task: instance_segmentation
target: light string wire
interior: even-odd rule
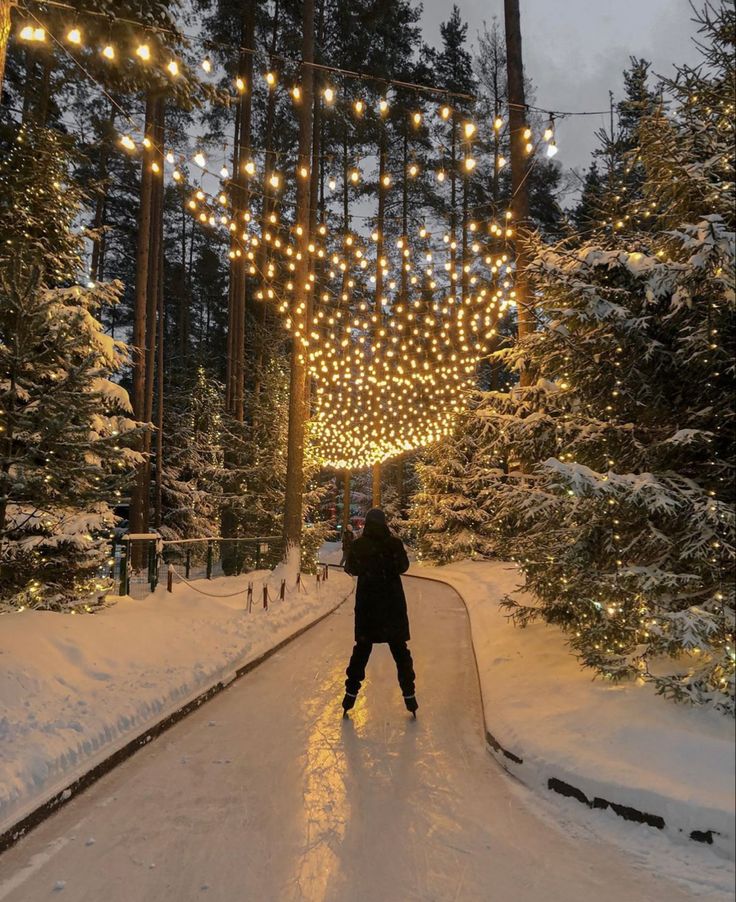
[[[136,27],[149,32],[169,35],[182,42],[186,39],[199,42],[205,47],[241,52],[255,56],[264,53],[269,59],[292,65],[296,68],[306,65],[314,69],[333,73],[349,79],[369,81],[384,85],[434,95],[440,97],[452,97],[474,103],[481,99],[479,95],[455,91],[437,86],[404,81],[370,73],[360,72],[317,62],[305,62],[299,59],[243,46],[233,42],[227,43],[213,40],[191,32],[143,22],[129,18],[87,9],[79,9],[61,0],[26,0],[17,7],[33,17],[26,4],[30,2],[43,6],[67,10],[77,15],[85,15],[102,19],[111,24],[117,22]],[[561,118],[576,116],[590,116],[609,115],[610,107],[603,110],[556,110],[527,103],[519,105],[506,100],[505,105],[512,108],[552,115]],[[34,16],[39,25],[43,27],[43,23]]]

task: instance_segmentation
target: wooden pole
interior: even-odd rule
[[[298,558],[302,530],[304,441],[305,429],[305,380],[306,372],[304,351],[298,336],[306,333],[308,326],[306,315],[308,304],[308,293],[311,289],[309,264],[310,180],[299,174],[303,168],[309,173],[311,166],[313,97],[314,21],[314,0],[303,0],[301,85],[301,98],[299,106],[298,155],[296,170],[296,186],[297,262],[294,281],[294,296],[291,314],[298,335],[292,340],[291,353],[289,415],[287,446],[287,465],[284,522],[283,527],[286,558]]]
[[[510,139],[511,143],[512,221],[517,234],[515,243],[516,259],[515,285],[518,323],[518,338],[523,338],[534,331],[534,314],[530,303],[527,270],[529,261],[525,245],[525,231],[529,226],[529,209],[528,186],[529,159],[525,149],[526,142],[524,132],[528,124],[526,117],[527,111],[524,84],[519,0],[504,0]],[[528,384],[526,372],[522,369],[521,378],[522,385]]]

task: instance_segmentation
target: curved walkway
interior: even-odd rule
[[[368,678],[351,720],[340,718],[343,672],[351,646],[352,610],[346,605],[93,786],[0,858],[0,902],[33,902],[57,898],[85,902],[183,902],[204,899],[220,902],[425,902],[451,900],[494,902],[618,902],[622,899],[679,902],[692,898],[685,891],[636,867],[620,850],[592,839],[570,838],[524,804],[524,791],[500,770],[484,748],[478,686],[465,608],[453,591],[439,584],[406,580],[421,708],[416,723],[404,710],[388,648],[376,647],[368,667]]]

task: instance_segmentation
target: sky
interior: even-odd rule
[[[536,104],[544,108],[560,110],[608,110],[610,89],[620,98],[623,87],[622,71],[627,67],[630,55],[652,60],[654,73],[665,76],[673,74],[673,63],[697,63],[699,58],[691,39],[695,32],[689,0],[520,0],[522,39],[525,72],[535,85]],[[589,165],[591,151],[596,144],[595,131],[609,123],[607,115],[572,117],[557,124],[559,161],[566,167],[582,169]],[[469,22],[468,37],[474,46],[485,21],[490,23],[495,15],[503,25],[503,0],[457,0],[463,20]],[[425,41],[436,46],[440,44],[439,24],[449,17],[451,6],[447,0],[424,0],[423,28]]]

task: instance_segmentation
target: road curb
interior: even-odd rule
[[[215,696],[336,611],[350,597],[350,592],[327,611],[254,659],[236,669],[230,678],[220,680],[174,711],[111,753],[88,771],[78,777],[28,814],[0,834],[0,854],[8,850],[35,828],[66,804],[126,760]]]

